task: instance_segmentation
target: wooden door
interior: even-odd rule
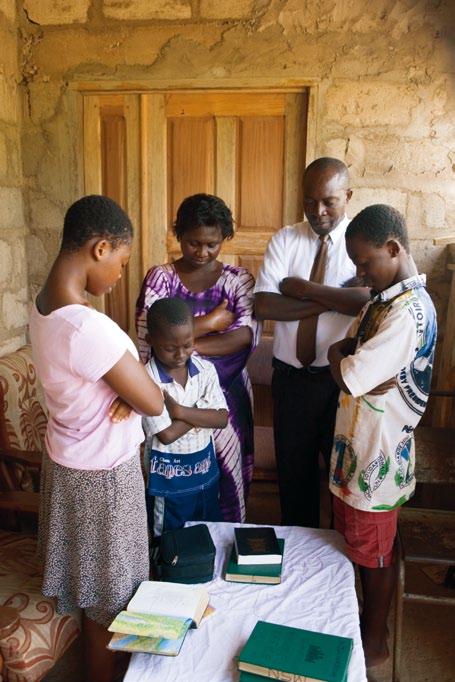
[[[87,95],[83,99],[84,121],[84,187],[86,194],[102,194],[108,196],[121,205],[130,216],[135,233],[131,258],[122,279],[112,292],[101,299],[93,300],[94,305],[113,319],[135,339],[134,309],[138,291],[142,280],[141,259],[140,198],[140,137],[139,100],[137,95],[120,94],[118,95]]]
[[[305,141],[307,102],[307,92],[240,92],[206,91],[169,93],[144,95],[142,105],[143,147],[146,151],[144,175],[148,242],[144,246],[144,266],[162,262],[179,255],[179,247],[172,233],[172,224],[179,204],[185,197],[198,192],[216,194],[225,200],[233,212],[236,227],[235,238],[223,245],[222,258],[227,262],[245,266],[255,274],[261,261],[267,243],[272,233],[284,224],[299,221],[302,216],[301,180],[305,162]]]

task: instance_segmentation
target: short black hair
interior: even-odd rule
[[[193,317],[192,312],[187,303],[182,299],[175,297],[170,297],[156,300],[147,311],[147,325],[148,333],[152,335],[157,329],[162,330],[171,326],[178,326],[193,322]]]
[[[202,193],[199,193],[188,197],[183,200],[178,209],[176,219],[173,227],[176,238],[180,239],[185,232],[202,226],[219,227],[221,231],[223,239],[230,239],[234,236],[233,219],[231,211],[222,199],[216,196]]]
[[[67,211],[64,219],[64,223],[61,247],[61,251],[77,251],[90,239],[94,237],[104,238],[115,248],[122,243],[130,243],[133,235],[133,227],[127,214],[116,202],[106,196],[98,195],[89,195],[83,197],[72,204]]]
[[[378,247],[383,246],[389,239],[396,239],[403,246],[407,253],[410,251],[408,233],[404,216],[396,209],[388,205],[382,204],[376,204],[367,207],[358,213],[349,224],[346,231],[346,239],[359,236]]]
[[[304,178],[312,172],[325,172],[329,170],[335,174],[340,175],[346,184],[346,189],[349,189],[350,181],[349,169],[345,163],[338,159],[330,157],[320,157],[309,164],[304,172]]]

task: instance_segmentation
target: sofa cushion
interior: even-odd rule
[[[44,677],[80,633],[80,613],[60,615],[56,614],[54,600],[42,596],[41,591],[42,579],[39,570],[39,564],[36,558],[36,537],[0,530],[0,605],[11,607],[17,610],[19,617],[19,626],[10,634],[0,639],[0,651],[4,661],[4,678],[6,682],[37,682]]]
[[[0,640],[0,648],[6,669],[6,681],[11,682],[38,682],[50,670],[79,634],[80,630],[80,624],[76,616],[67,614],[61,615],[56,614],[54,600],[41,596],[41,577],[34,577],[24,582],[21,588],[4,601],[2,605],[15,608],[19,612],[20,620],[18,628],[10,635]]]

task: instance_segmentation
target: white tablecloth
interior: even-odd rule
[[[366,672],[359,625],[358,606],[355,589],[353,566],[343,553],[343,538],[335,531],[279,526],[275,527],[277,536],[286,539],[282,581],[279,585],[258,585],[225,582],[222,577],[227,556],[232,546],[234,523],[207,523],[217,549],[214,580],[206,584],[210,597],[210,603],[216,610],[214,614],[201,622],[199,628],[190,630],[177,657],[142,654],[133,654],[124,682],[238,682],[239,676],[235,659],[247,640],[257,621],[261,620],[349,637],[355,641],[348,675],[348,682],[366,682]]]

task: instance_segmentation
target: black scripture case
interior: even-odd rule
[[[159,546],[155,551],[155,557],[152,556],[152,565],[155,576],[158,580],[190,584],[207,582],[213,579],[216,549],[208,528],[206,524],[198,524],[193,526],[165,532],[162,534]]]

